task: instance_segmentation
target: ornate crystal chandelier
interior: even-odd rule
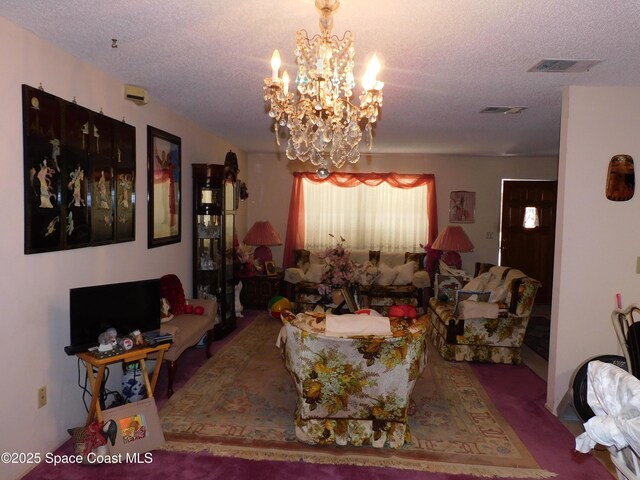
[[[381,66],[374,54],[362,79],[363,91],[359,97],[360,105],[352,104],[353,90],[356,86],[353,71],[355,52],[352,33],[348,30],[341,39],[331,33],[333,22],[333,13],[339,8],[340,0],[315,0],[315,4],[320,13],[320,27],[321,33],[310,38],[305,30],[297,31],[295,52],[298,69],[293,93],[289,91],[290,78],[286,71],[279,77],[280,55],[276,49],[271,59],[272,76],[264,79],[264,100],[270,103],[269,116],[274,119],[276,142],[280,146],[279,129],[285,126],[290,133],[286,154],[290,160],[309,161],[318,168],[318,173],[327,175],[330,162],[338,169],[346,162],[355,163],[361,158],[357,147],[362,140],[370,151],[372,143],[372,125],[377,121],[383,101],[382,89],[384,84],[375,78]]]

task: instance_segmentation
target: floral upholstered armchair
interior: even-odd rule
[[[519,270],[502,266],[491,266],[487,264],[476,264],[476,277],[469,282],[462,278],[443,275],[437,275],[435,296],[430,299],[428,311],[430,319],[428,334],[436,348],[445,360],[462,361],[474,361],[513,364],[522,363],[521,347],[530,317],[535,298],[540,282],[527,276]]]
[[[330,444],[400,448],[409,436],[408,418],[413,387],[426,365],[426,315],[414,320],[378,317],[386,322],[387,335],[367,335],[349,336],[330,336],[330,316],[285,312],[282,317],[283,325],[279,340],[286,368],[291,373],[297,393],[297,405],[294,418],[296,436],[300,441],[311,444]],[[337,322],[347,321],[348,315],[338,316]],[[373,318],[366,318],[363,325],[374,323]]]

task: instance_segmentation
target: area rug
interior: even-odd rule
[[[550,324],[550,319],[542,316],[532,316],[528,323],[523,342],[526,345],[539,355],[546,360],[548,360],[549,356]]]
[[[517,436],[496,410],[467,363],[444,362],[435,351],[429,351],[427,367],[416,384],[413,396],[418,408],[409,421],[413,441],[398,449],[364,447],[312,446],[296,441],[293,424],[296,396],[292,380],[275,345],[281,323],[265,314],[258,317],[200,369],[167,403],[159,413],[166,441],[165,449],[175,451],[207,451],[215,455],[261,460],[300,461],[315,463],[389,467],[421,471],[472,475],[499,478],[549,478],[556,474],[542,470]]]

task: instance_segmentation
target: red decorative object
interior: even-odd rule
[[[167,274],[160,278],[160,290],[161,298],[165,298],[168,302],[170,306],[170,312],[174,315],[178,315],[184,312],[184,308],[186,304],[184,291],[181,283],[178,277],[173,274]]]
[[[196,306],[195,308],[194,306],[193,313],[199,315],[205,314],[204,313],[204,307],[200,306]]]
[[[392,305],[389,310],[389,317],[406,318],[412,319],[417,317],[417,312],[415,307],[411,305]]]
[[[194,308],[192,305],[186,304],[184,307],[184,313],[190,314],[194,313]]]

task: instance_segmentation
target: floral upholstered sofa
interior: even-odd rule
[[[522,362],[521,347],[536,295],[540,282],[527,276],[519,270],[502,266],[491,266],[487,264],[476,264],[476,277],[470,281],[446,275],[436,275],[435,295],[429,301],[428,312],[430,319],[428,334],[436,348],[445,360],[490,362],[495,363],[518,364]]]
[[[429,275],[423,268],[425,253],[402,252],[397,253],[363,250],[354,250],[349,252],[354,268],[354,280],[360,308],[371,308],[387,316],[390,307],[394,305],[414,305],[420,313],[423,309],[423,290],[432,285]],[[315,253],[301,249],[295,251],[295,266],[285,269],[284,276],[286,295],[292,301],[294,313],[312,310],[322,300],[321,289],[324,272],[329,268],[328,259],[322,257],[322,253]]]

